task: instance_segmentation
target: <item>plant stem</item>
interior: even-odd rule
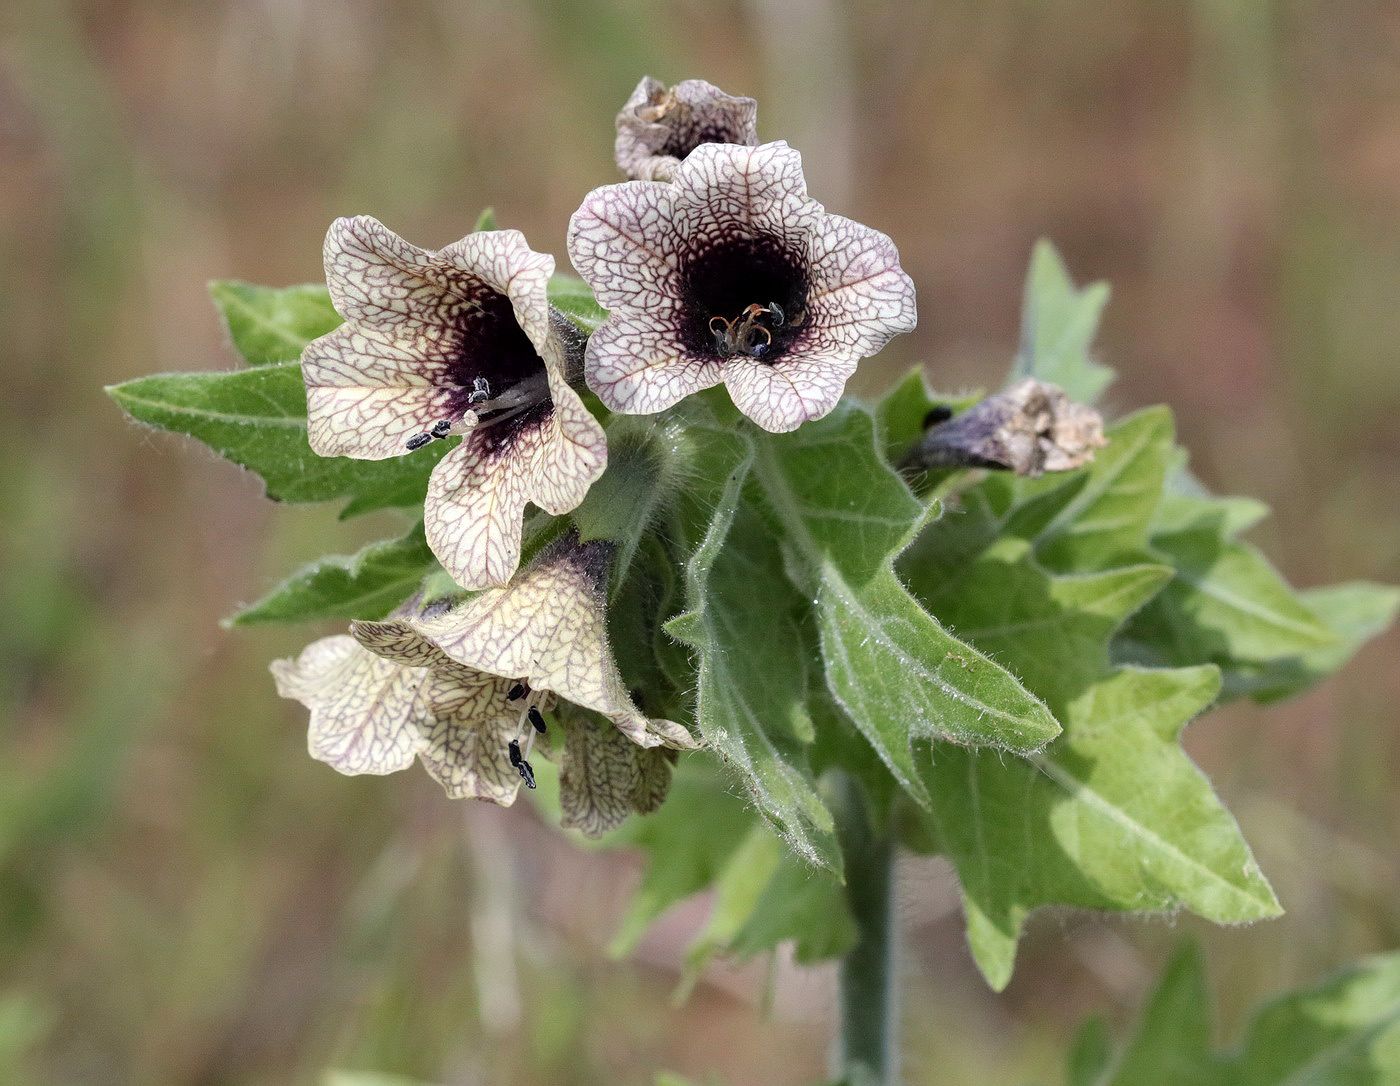
[[[898,1003],[895,978],[897,931],[894,897],[895,842],[872,827],[863,793],[854,781],[843,775],[838,786],[837,819],[845,861],[846,895],[858,930],[858,941],[841,963],[839,973],[840,1030],[836,1072],[853,1086],[894,1086],[898,1078]]]

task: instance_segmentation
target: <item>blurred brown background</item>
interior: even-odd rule
[[[562,253],[567,218],[586,188],[613,180],[611,117],[640,75],[700,76],[759,99],[761,133],[801,147],[814,196],[895,236],[920,292],[920,327],[860,373],[867,392],[918,359],[945,390],[999,382],[1015,345],[1022,274],[1035,237],[1052,236],[1078,277],[1114,283],[1100,350],[1120,374],[1113,405],[1173,404],[1198,472],[1214,489],[1266,498],[1276,515],[1253,535],[1296,583],[1400,575],[1400,9],[1392,2],[985,0],[870,5],[818,0],[414,3],[316,0],[8,0],[0,11],[0,522],[0,1078],[7,1082],[200,1083],[318,1082],[325,1067],[372,1069],[450,1083],[646,1083],[653,1068],[776,1086],[812,1082],[823,1071],[832,977],[780,965],[766,1012],[763,969],[717,970],[682,1010],[667,1004],[682,946],[704,911],[682,909],[628,962],[602,954],[636,870],[628,856],[577,854],[526,811],[451,806],[423,776],[346,780],[305,757],[303,711],[276,699],[264,666],[321,631],[222,632],[216,621],[301,560],[388,533],[392,516],[340,526],[328,509],[276,509],[254,481],[196,447],[128,426],[100,386],[146,372],[231,365],[204,283],[228,275],[273,284],[318,279],[321,236],[334,215],[369,212],[424,246],[456,239],[487,203],[542,250]],[[909,1082],[1055,1083],[1071,1028],[1090,1011],[1124,1022],[1175,939],[1188,930],[1205,938],[1226,1027],[1260,997],[1400,940],[1396,845],[1400,639],[1393,631],[1337,679],[1285,707],[1219,710],[1191,728],[1187,741],[1245,827],[1289,914],[1257,929],[1216,932],[1199,923],[1039,916],[1005,995],[990,995],[969,964],[947,867],[913,862],[904,873]]]

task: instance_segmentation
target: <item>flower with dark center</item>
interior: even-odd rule
[[[571,533],[547,547],[505,587],[484,591],[448,610],[352,624],[352,634],[362,645],[394,662],[407,663],[438,652],[473,672],[502,676],[505,696],[513,691],[512,683],[521,683],[530,699],[547,692],[609,718],[620,732],[640,747],[694,748],[697,744],[685,727],[670,721],[647,718],[635,705],[621,678],[607,636],[606,585],[614,554],[614,544],[600,541],[582,543]],[[527,708],[523,708],[525,723],[522,739],[534,736]]]
[[[639,415],[659,411],[693,393],[723,382],[738,408],[766,430],[783,433],[833,409],[858,362],[916,325],[914,286],[902,269],[893,242],[883,233],[831,213],[808,197],[799,155],[782,142],[753,147],[709,144],[692,151],[667,184],[639,181],[605,186],[590,193],[571,220],[568,245],[572,263],[611,314],[588,342],[584,364],[588,384],[611,410]]]
[[[569,322],[549,307],[546,292],[554,258],[530,250],[518,230],[480,231],[435,252],[414,247],[370,217],[336,219],[325,240],[325,269],[332,300],[346,323],[305,347],[301,365],[307,390],[309,442],[317,454],[375,459],[404,455],[434,440],[464,437],[432,470],[425,506],[426,537],[438,559],[459,584],[470,589],[506,583],[519,563],[522,512],[529,501],[555,516],[575,509],[606,465],[605,434],[568,382],[578,372],[582,345]]]
[[[619,167],[630,178],[655,181],[670,181],[679,163],[698,147],[708,143],[753,146],[758,142],[756,124],[757,104],[752,98],[732,97],[704,80],[685,80],[669,88],[650,76],[643,78],[616,118],[615,158]]]

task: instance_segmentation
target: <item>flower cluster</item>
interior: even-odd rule
[[[532,250],[517,230],[479,230],[437,251],[417,248],[371,217],[339,218],[327,234],[323,259],[331,298],[345,322],[302,353],[310,444],[318,454],[376,460],[410,454],[438,440],[457,443],[432,470],[423,511],[427,541],[448,575],[472,596],[455,603],[412,601],[383,621],[361,622],[272,667],[281,693],[311,709],[310,753],[345,773],[387,773],[419,760],[450,794],[509,804],[534,772],[527,756],[550,711],[571,713],[561,776],[567,818],[594,832],[664,796],[671,761],[660,752],[696,746],[685,726],[643,716],[624,686],[609,646],[604,608],[612,546],[567,532],[520,572],[522,521],[528,504],[559,517],[575,511],[607,467],[606,431],[581,397],[586,386],[611,413],[663,412],[690,394],[723,383],[737,408],[766,431],[785,432],[833,410],[859,361],[915,325],[914,289],[888,236],[823,209],[808,196],[799,155],[784,142],[758,144],[755,103],[694,79],[669,88],[647,77],[617,115],[616,160],[630,180],[589,192],[568,226],[569,259],[609,315],[587,338],[548,301],[554,258]],[[606,797],[576,785],[602,777],[614,783]]]

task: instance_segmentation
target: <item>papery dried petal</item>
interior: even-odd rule
[[[712,143],[753,145],[757,142],[756,119],[758,106],[753,99],[730,96],[703,80],[685,80],[670,88],[650,77],[643,78],[616,118],[615,159],[625,174],[635,179],[668,181],[681,161],[701,145]]]

